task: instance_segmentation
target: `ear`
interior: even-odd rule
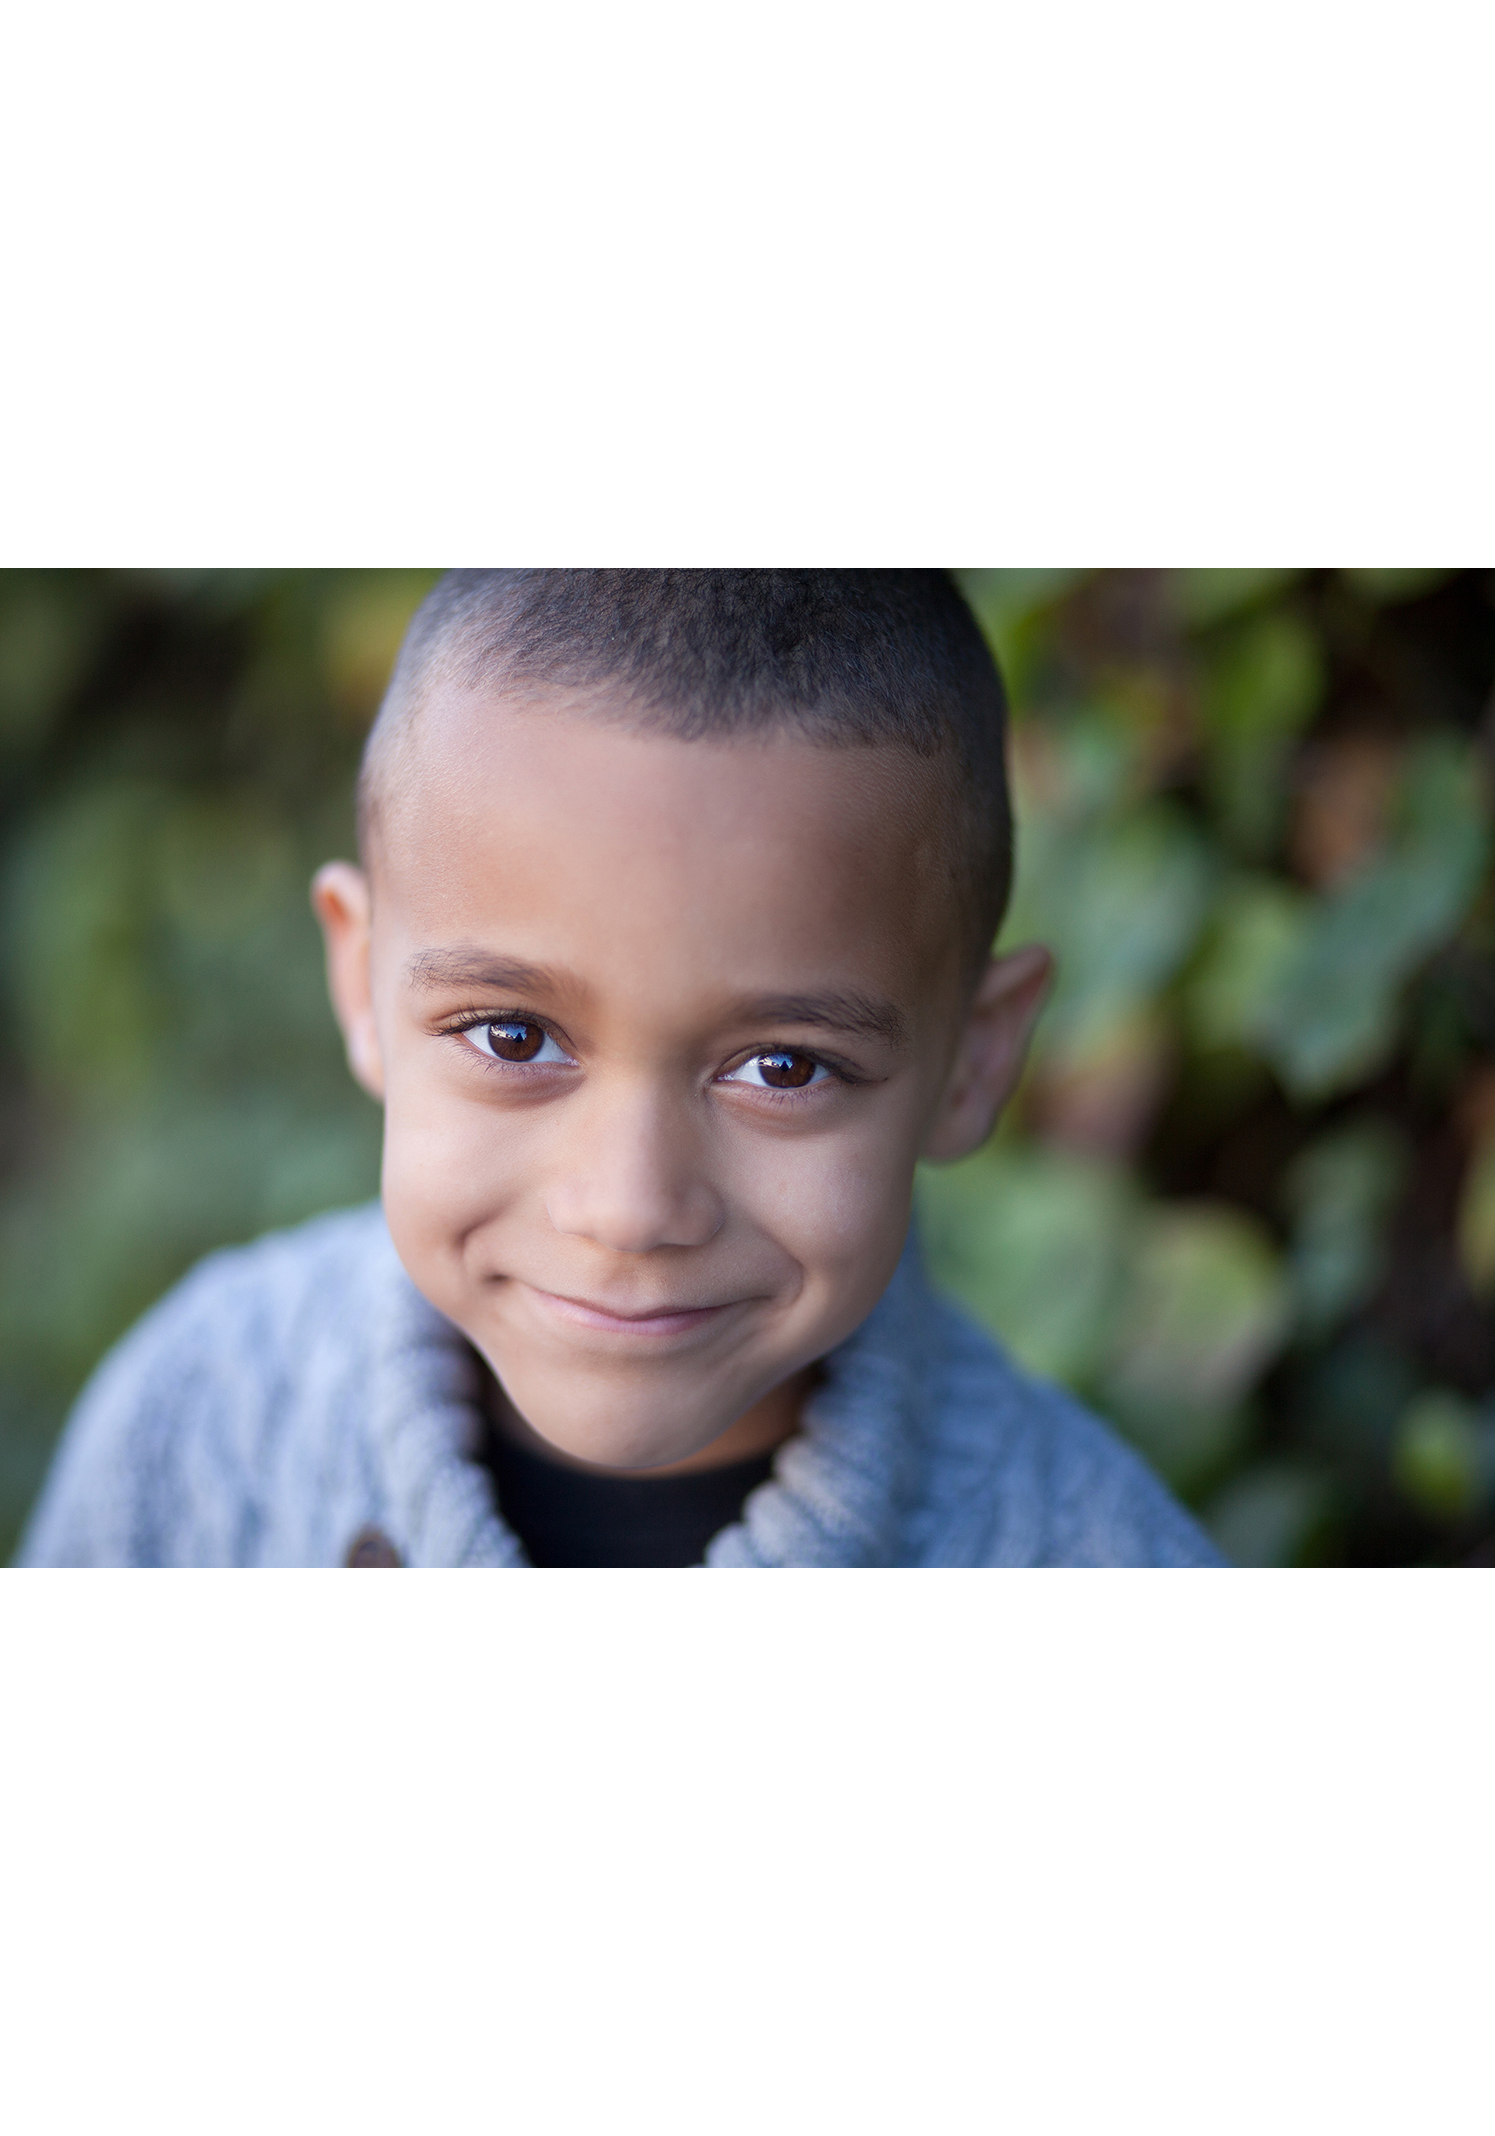
[[[318,870],[311,885],[311,901],[324,935],[329,990],[353,1076],[374,1098],[382,1100],[384,1087],[382,1062],[372,1004],[370,970],[371,922],[371,893],[367,875],[346,862],[330,862]]]
[[[983,969],[940,1104],[920,1154],[935,1163],[952,1161],[973,1152],[986,1139],[1016,1085],[1024,1063],[1032,1031],[1051,978],[1053,961],[1047,949],[1032,945],[989,960]]]

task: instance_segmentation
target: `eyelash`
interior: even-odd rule
[[[741,1057],[732,1067],[713,1077],[713,1082],[724,1082],[752,1063],[778,1053],[791,1054],[825,1070],[830,1081],[851,1088],[866,1080],[810,1048],[784,1045],[762,1047]],[[472,1013],[444,1027],[444,1035],[460,1038],[493,1024],[522,1023],[537,1027],[564,1052],[564,1044],[545,1020],[524,1011],[497,1012],[487,1010]],[[812,1083],[796,1088],[782,1088],[765,1084],[737,1086],[753,1088],[758,1099],[778,1103],[800,1104],[806,1101],[814,1090],[824,1090],[826,1082]],[[469,1046],[489,1070],[510,1074],[523,1071],[537,1064],[504,1061],[475,1046]],[[548,1068],[559,1064],[542,1062],[539,1066]]]

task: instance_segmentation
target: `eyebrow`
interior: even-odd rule
[[[881,1038],[894,1047],[905,1045],[908,1036],[906,1020],[896,1005],[851,992],[829,990],[805,995],[790,994],[755,996],[734,1004],[734,1015],[748,1022],[813,1024],[857,1035]]]
[[[905,1045],[908,1037],[907,1020],[894,1004],[854,992],[833,989],[804,994],[769,994],[746,997],[731,1004],[732,1020],[752,1024],[810,1024],[855,1035],[876,1037],[897,1048]],[[417,951],[406,964],[407,981],[423,992],[458,987],[483,987],[516,995],[562,991],[559,977],[548,969],[465,945]]]
[[[465,944],[448,949],[427,949],[415,952],[405,967],[408,984],[419,990],[432,991],[461,986],[480,987],[519,994],[558,990],[555,974],[518,959],[499,956]]]

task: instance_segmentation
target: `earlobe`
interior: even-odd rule
[[[349,1065],[356,1080],[377,1100],[384,1095],[383,1067],[372,1003],[370,960],[372,907],[367,875],[347,862],[330,862],[317,871],[311,886],[311,902],[324,936],[329,993],[343,1037]]]
[[[920,1155],[931,1162],[951,1162],[971,1153],[984,1142],[1018,1083],[1036,1020],[1051,980],[1053,964],[1049,951],[1034,944],[990,959],[979,981],[939,1108]]]

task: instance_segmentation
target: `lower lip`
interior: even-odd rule
[[[626,1318],[532,1286],[525,1286],[548,1313],[577,1327],[639,1340],[660,1339],[682,1335],[702,1327],[731,1309],[725,1304],[639,1318]]]

